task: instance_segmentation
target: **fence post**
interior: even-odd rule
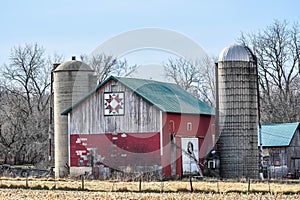
[[[141,187],[142,177],[140,175],[139,184],[139,192],[141,192]]]
[[[192,177],[190,175],[190,186],[191,192],[195,191],[193,189],[192,181]]]
[[[164,182],[162,178],[161,180],[161,193],[165,192],[164,191]]]
[[[52,188],[57,189],[56,181],[56,177],[54,177],[54,187]]]
[[[248,194],[250,191],[250,178],[248,178]]]
[[[24,187],[28,188],[28,172],[26,172],[26,179],[25,183],[26,181],[26,186]]]
[[[84,177],[85,176],[81,175],[81,180],[82,186],[82,190],[84,190]]]

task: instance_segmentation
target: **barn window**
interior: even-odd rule
[[[84,160],[81,156],[78,161],[78,165],[80,166],[84,166]]]
[[[281,161],[279,153],[273,153],[273,157],[272,155],[273,159],[273,165],[278,166],[282,165],[281,164],[281,162],[279,161]]]
[[[192,124],[193,123],[189,122],[187,124],[187,129],[188,131],[192,131]]]
[[[171,120],[169,122],[169,129],[168,127],[169,133],[174,133],[174,122],[175,121]]]
[[[296,170],[300,170],[300,159],[296,159],[294,160],[295,168]]]
[[[208,163],[208,168],[213,169],[217,168],[216,167],[216,165],[215,160],[209,160]]]

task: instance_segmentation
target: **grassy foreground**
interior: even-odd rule
[[[119,200],[124,199],[139,200],[137,199],[148,200],[162,199],[171,200],[197,199],[216,200],[221,200],[225,199],[230,200],[240,200],[238,199],[249,200],[259,199],[272,200],[274,199],[279,200],[293,200],[300,200],[300,195],[268,194],[259,194],[261,193],[254,194],[250,194],[230,193],[226,194],[206,193],[184,193],[180,192],[164,193],[148,193],[126,192],[98,192],[76,191],[60,191],[56,190],[52,191],[46,190],[36,190],[14,189],[0,189],[0,199],[14,200],[19,199],[38,199],[36,200],[44,199],[42,200],[50,199],[69,199],[88,200],[99,199],[104,200],[114,199]]]

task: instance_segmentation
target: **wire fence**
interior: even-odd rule
[[[14,188],[48,190],[64,190],[87,191],[112,192],[154,192],[158,193],[167,192],[191,192],[214,193],[234,193],[232,192],[241,193],[268,193],[275,194],[279,193],[286,194],[300,194],[300,180],[296,180],[292,181],[288,180],[277,182],[272,182],[268,181],[260,182],[251,179],[236,181],[206,180],[198,180],[192,177],[176,181],[146,181],[142,179],[135,181],[107,180],[103,181],[97,180],[86,180],[83,175],[80,179],[76,179],[34,178],[29,177],[23,178],[12,178],[4,177],[0,178],[0,188]]]

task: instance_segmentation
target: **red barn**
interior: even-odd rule
[[[176,176],[180,177],[186,174],[197,172],[198,168],[197,162],[201,160],[212,147],[214,142],[214,109],[191,95],[175,84],[132,78],[122,78],[111,76],[94,90],[74,105],[65,110],[61,115],[68,115],[69,147],[69,162],[71,175],[75,176],[87,172],[92,172],[95,176],[108,172],[112,169],[127,171],[155,171],[166,177]]]

